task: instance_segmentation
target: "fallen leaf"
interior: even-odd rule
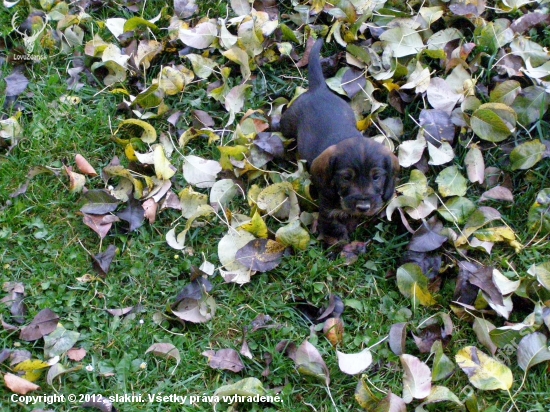
[[[485,165],[484,161],[483,156],[480,149],[476,146],[472,146],[468,151],[465,157],[464,161],[467,171],[467,175],[470,182],[474,183],[478,183],[483,184],[485,177]]]
[[[438,184],[438,190],[440,194],[444,197],[457,196],[465,196],[467,189],[467,181],[458,170],[457,166],[451,166],[446,168],[440,172],[436,179],[436,183]]]
[[[40,389],[40,387],[26,380],[15,375],[7,372],[4,376],[5,385],[13,392],[21,395],[25,395],[29,392],[34,391]]]
[[[236,373],[244,369],[244,365],[241,360],[239,354],[236,350],[232,349],[221,349],[217,351],[209,350],[201,353],[208,358],[208,365],[214,369],[230,370]]]
[[[490,200],[513,202],[514,198],[512,192],[508,188],[501,186],[495,186],[481,195],[479,202]]]
[[[58,325],[56,329],[53,332],[46,336],[44,336],[44,357],[47,359],[57,356],[59,356],[65,353],[74,346],[80,337],[80,333],[73,331],[66,330],[62,325]]]
[[[151,352],[156,356],[165,358],[170,359],[175,359],[178,365],[180,363],[181,359],[180,353],[178,349],[174,345],[170,343],[155,343],[148,348],[145,352],[145,354]]]
[[[83,223],[89,227],[100,236],[101,239],[105,238],[109,232],[112,227],[113,223],[120,221],[119,217],[110,214],[102,215],[95,215],[83,213]]]
[[[518,345],[517,352],[518,365],[526,372],[534,365],[550,360],[550,351],[548,348],[547,339],[545,335],[539,332],[534,332],[522,338]]]
[[[253,377],[249,377],[228,385],[220,386],[214,393],[214,398],[219,400],[228,399],[235,395],[246,397],[262,396],[266,394],[266,391],[263,386],[261,381]],[[217,402],[214,402],[214,408],[215,406]]]
[[[510,389],[513,383],[513,377],[511,371],[507,366],[483,353],[473,346],[469,346],[460,350],[456,355],[455,359],[458,365],[468,376],[470,383],[477,388],[483,390],[493,390],[500,389],[506,391]]]
[[[102,276],[106,276],[110,268],[113,259],[116,253],[117,249],[114,245],[109,245],[106,251],[98,254],[92,257],[92,265],[95,270]]]
[[[68,358],[74,361],[80,361],[86,356],[87,352],[84,348],[73,348],[68,350],[67,355]]]
[[[441,340],[436,340],[429,351],[435,355],[434,357],[432,371],[432,381],[436,381],[446,379],[452,375],[455,370],[455,366],[449,358],[444,354],[443,350],[443,346]]]
[[[285,250],[285,246],[275,241],[267,239],[253,239],[236,252],[235,258],[238,263],[253,271],[266,272],[273,269],[279,265],[283,256]]]
[[[337,346],[339,344],[343,342],[344,330],[344,323],[340,317],[333,317],[328,319],[324,323],[323,332],[325,336],[333,346]]]
[[[336,351],[338,360],[338,364],[341,371],[347,374],[351,375],[355,375],[361,373],[367,369],[372,363],[372,354],[368,348],[358,353],[352,354],[345,354],[339,351]]]
[[[397,269],[397,284],[400,291],[405,297],[410,298],[415,308],[417,307],[418,303],[425,306],[430,306],[435,305],[436,301],[428,290],[428,280],[422,272],[421,268],[417,265],[413,263],[406,263]]]
[[[135,198],[131,198],[127,203],[127,207],[120,212],[117,213],[116,216],[129,224],[128,228],[128,232],[132,232],[136,230],[143,225],[145,217],[145,212],[139,201]]]
[[[34,341],[39,339],[52,332],[56,329],[59,318],[54,312],[49,309],[42,309],[34,318],[30,324],[22,329],[19,338],[26,341]]]
[[[92,400],[85,402],[81,405],[84,408],[95,408],[102,412],[116,412],[116,408],[112,404],[111,400],[101,395],[95,395]]]
[[[215,183],[217,175],[222,169],[218,161],[204,159],[193,155],[188,156],[184,156],[183,172],[185,180],[190,184],[197,187],[202,188],[212,187]]]
[[[75,162],[77,167],[79,171],[86,175],[94,177],[99,175],[97,173],[95,170],[83,156],[79,154],[78,153],[75,157]]]
[[[294,360],[300,374],[313,377],[318,380],[325,383],[328,387],[330,383],[329,371],[319,351],[310,342],[306,340],[297,348]]]
[[[414,399],[423,399],[429,395],[432,387],[431,382],[431,372],[428,366],[417,358],[411,355],[405,354],[400,355],[401,364],[404,370],[403,381],[403,399],[406,403],[410,403]]]

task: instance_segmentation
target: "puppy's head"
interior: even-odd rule
[[[346,214],[357,216],[371,216],[376,214],[393,195],[395,187],[395,178],[399,170],[399,165],[396,156],[383,145],[369,139],[361,137],[357,137],[344,140],[326,149],[312,163],[310,170],[313,182],[321,197],[334,204],[338,204],[338,208]]]

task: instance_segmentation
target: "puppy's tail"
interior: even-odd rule
[[[321,87],[327,87],[325,81],[320,61],[320,51],[322,47],[324,42],[322,38],[319,38],[315,43],[310,52],[308,68],[309,70],[308,78],[309,82],[309,90],[313,90],[317,89]]]

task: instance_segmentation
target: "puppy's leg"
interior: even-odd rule
[[[347,224],[342,222],[332,213],[333,209],[324,205],[320,200],[318,223],[319,239],[323,240],[326,246],[343,245],[349,242],[349,233]]]

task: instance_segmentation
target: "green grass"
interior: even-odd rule
[[[353,397],[357,379],[340,373],[333,347],[297,307],[305,300],[321,308],[327,304],[329,294],[338,294],[346,303],[343,351],[349,354],[374,345],[386,337],[393,323],[409,321],[415,325],[438,311],[450,312],[447,306],[410,311],[410,302],[400,294],[393,275],[409,240],[395,214],[392,222],[383,221],[357,230],[356,240],[373,239],[366,254],[350,267],[332,259],[314,239],[307,251],[285,258],[279,267],[267,273],[255,275],[249,285],[224,284],[219,276],[213,279],[217,313],[212,321],[197,325],[181,323],[172,318],[156,322],[156,313],[165,313],[180,291],[189,283],[189,270],[207,260],[218,264],[217,242],[227,229],[218,221],[188,233],[188,243],[194,250],[193,256],[172,250],[163,237],[179,213],[165,210],[154,225],[145,225],[132,234],[114,231],[102,242],[81,220],[78,194],[71,193],[62,165],[74,165],[74,156],[82,153],[99,172],[115,156],[123,157],[123,149],[110,138],[125,114],[117,110],[121,97],[88,85],[77,92],[67,92],[65,69],[68,57],[58,56],[48,62],[28,67],[29,88],[17,101],[24,107],[20,121],[25,133],[12,153],[0,155],[0,282],[23,282],[26,291],[27,323],[43,308],[53,309],[66,329],[81,332],[77,345],[88,352],[82,363],[61,359],[66,366],[82,365],[82,369],[68,373],[50,387],[44,376],[38,381],[43,393],[120,395],[135,393],[151,394],[212,395],[217,388],[249,376],[261,379],[265,388],[281,388],[282,405],[244,405],[238,410],[261,410],[326,411],[334,409],[323,383],[300,376],[291,360],[274,349],[282,339],[299,343],[308,338],[318,348],[329,368],[331,378],[330,393],[340,411],[359,409]],[[513,174],[516,202],[511,206],[492,202],[525,245],[533,236],[525,230],[526,214],[539,190],[547,185],[550,167],[547,161],[531,171]],[[287,81],[285,76],[301,77],[290,64],[265,66],[252,83],[251,96],[245,108],[266,108],[268,102],[279,96],[291,97],[298,82]],[[247,334],[247,342],[255,359],[242,358],[247,367],[238,374],[210,369],[202,352],[207,349],[240,348],[243,331],[260,314],[269,315],[277,326]],[[385,343],[372,347],[375,362],[366,373],[373,386],[401,394],[403,377],[398,358]],[[517,254],[510,248],[496,248],[491,257],[476,252],[473,257],[524,275],[531,265],[547,259],[549,247],[545,240]],[[519,411],[542,411],[550,389],[544,364],[530,370],[524,389],[513,397]],[[206,95],[207,81],[199,81],[188,87],[183,95],[170,100],[171,108],[186,111],[192,106],[209,112],[220,126],[228,121],[228,112]],[[0,381],[0,408],[4,411],[30,411],[40,408],[64,411],[75,406],[68,403],[25,405],[10,402],[11,393]],[[119,411],[155,411],[212,410],[208,404],[182,406],[172,403],[116,404]],[[469,322],[452,317],[456,328],[445,353],[450,357],[458,348],[477,343]],[[29,350],[33,358],[43,359],[43,340],[24,342],[18,338],[18,332],[1,331],[2,348]],[[105,250],[110,243],[119,248],[108,275],[103,279],[93,272],[90,256]],[[181,352],[181,363],[144,353],[155,342],[171,342]],[[25,182],[27,172],[34,166],[48,166],[59,172],[58,176],[43,174],[32,178],[25,194],[15,198],[8,196]],[[498,411],[511,406],[506,393],[475,392],[485,407],[495,404]],[[440,384],[449,386],[463,400],[470,382],[458,368],[453,377]],[[202,2],[200,16],[225,17],[226,2]],[[207,157],[218,157],[216,150],[199,141],[193,141],[186,150]],[[1,34],[8,44],[17,39],[8,38],[11,15],[4,8],[0,9]],[[96,19],[122,16],[111,2],[94,13]],[[454,273],[446,273],[441,296],[449,302],[454,288]],[[138,307],[137,312],[122,318],[110,316],[105,310],[131,306]],[[81,103],[74,105],[60,103],[60,97],[68,93],[80,97]],[[144,17],[158,15],[158,4],[149,1]],[[537,132],[541,138],[548,134],[548,121],[543,119]],[[88,181],[90,189],[105,187],[99,176]],[[266,355],[273,356],[269,374],[263,377]],[[490,150],[497,164],[502,153],[496,146]],[[422,109],[419,100],[406,109],[412,113]],[[0,314],[10,323],[9,309],[2,305]],[[531,312],[519,310],[514,321],[520,321]],[[152,121],[158,131],[167,126],[161,120]],[[7,362],[0,364],[2,374],[11,371]],[[2,75],[10,73],[11,65],[0,66]],[[518,379],[522,370],[513,365],[514,376]],[[404,118],[408,133],[415,127]],[[418,355],[409,339],[407,349]],[[88,283],[77,280],[91,274]],[[444,410],[436,404],[429,411]],[[175,182],[184,185],[180,175]],[[152,76],[142,80],[149,84]]]

